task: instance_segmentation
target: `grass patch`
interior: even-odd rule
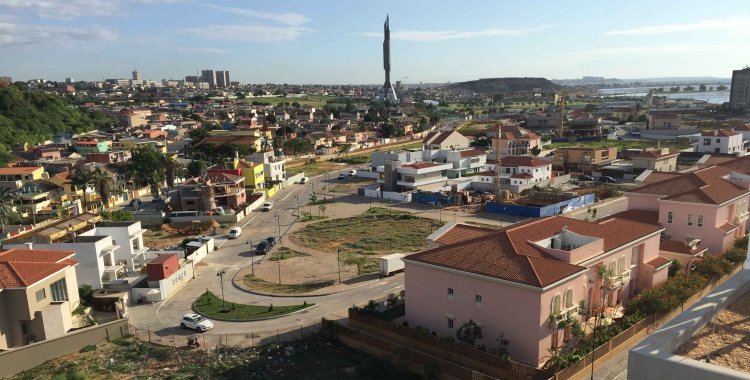
[[[271,261],[277,261],[284,260],[296,257],[303,257],[310,256],[310,254],[297,251],[284,247],[278,250],[272,254],[268,260]]]
[[[359,262],[362,274],[377,270],[376,256],[393,252],[412,252],[428,248],[425,238],[433,231],[443,225],[439,222],[431,219],[416,217],[407,212],[392,210],[381,207],[374,207],[359,216],[355,217],[326,220],[311,224],[293,234],[294,238],[298,243],[310,248],[328,252],[335,252],[339,247],[344,255],[365,256],[365,262]],[[352,257],[351,262],[359,261]]]
[[[300,294],[307,293],[333,285],[335,281],[327,281],[315,283],[301,284],[280,284],[267,282],[250,274],[244,277],[243,281],[246,286],[252,290],[276,294]]]
[[[285,306],[274,306],[271,304],[267,306],[248,305],[229,302],[225,303],[227,310],[222,309],[224,304],[221,299],[209,291],[207,291],[197,298],[194,304],[197,311],[205,316],[238,321],[249,321],[285,315],[300,310],[310,307],[315,304],[309,304]]]
[[[302,217],[301,221],[304,222],[311,222],[324,219],[326,218],[325,216],[315,215],[313,215],[309,212],[302,212]]]
[[[84,305],[80,305],[75,309],[73,310],[72,315],[84,315],[85,311],[85,309],[88,307]]]
[[[543,147],[546,149],[577,146],[588,147],[600,147],[604,146],[609,147],[616,147],[620,150],[627,149],[634,149],[657,148],[657,146],[664,148],[669,148],[672,150],[678,150],[685,149],[691,146],[692,144],[683,142],[669,141],[661,141],[660,146],[658,140],[603,140],[599,141],[560,142],[547,144]]]
[[[291,176],[300,173],[304,172],[306,176],[313,177],[330,172],[341,169],[342,166],[330,161],[318,161],[311,163],[307,163],[298,166],[287,168],[288,175]],[[328,179],[334,179],[335,174],[330,174]]]

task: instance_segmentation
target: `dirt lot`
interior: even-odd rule
[[[194,237],[194,235],[168,234],[160,230],[149,230],[144,233],[144,245],[154,250],[161,250],[180,245],[181,242],[185,239]],[[228,229],[220,227],[216,229],[216,235],[220,235],[228,233]],[[214,231],[208,231],[209,234]]]
[[[749,292],[716,316],[715,323],[710,323],[696,334],[692,339],[679,348],[677,354],[697,360],[704,360],[709,356],[711,363],[741,371],[750,372],[750,348],[747,343],[750,336],[750,293]]]

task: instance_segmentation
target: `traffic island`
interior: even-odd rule
[[[306,303],[298,305],[280,306],[275,306],[272,304],[265,306],[238,304],[234,302],[224,301],[209,291],[207,291],[197,298],[193,305],[194,310],[198,313],[204,316],[215,320],[243,322],[263,320],[276,318],[295,313],[315,306],[314,303]]]
[[[281,284],[268,282],[251,274],[247,274],[242,278],[243,288],[252,292],[258,292],[264,294],[293,295],[303,295],[309,293],[334,285],[335,281],[331,280],[319,282],[300,284]]]

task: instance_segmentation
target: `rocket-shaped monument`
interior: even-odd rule
[[[391,67],[390,62],[390,39],[389,18],[387,15],[384,25],[383,57],[383,61],[385,74],[385,81],[383,87],[379,90],[378,99],[382,101],[388,101],[395,104],[398,100],[395,92],[390,81],[390,71]]]

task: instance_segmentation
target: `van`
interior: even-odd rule
[[[262,211],[270,211],[273,207],[273,202],[265,202],[262,207]]]
[[[229,239],[234,239],[238,238],[241,234],[241,230],[242,231],[240,227],[234,227],[230,229],[228,236]]]

